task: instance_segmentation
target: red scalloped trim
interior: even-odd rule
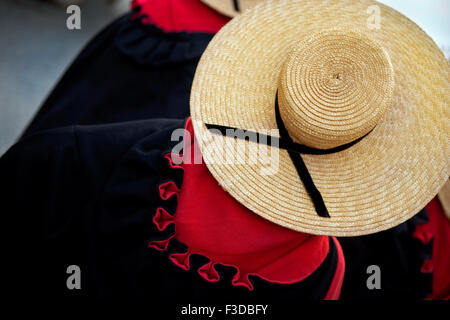
[[[183,169],[182,162],[183,164],[183,155],[179,154],[172,153],[168,153],[164,156],[169,162],[169,164],[171,168],[178,169]],[[175,163],[174,161],[175,159]]]
[[[161,240],[157,240],[151,241],[148,243],[148,247],[153,248],[159,251],[166,251],[170,242],[174,236],[172,235],[167,239]]]
[[[238,271],[235,275],[232,280],[232,284],[235,286],[241,286],[245,287],[251,291],[254,289],[253,285],[249,279],[249,275],[256,275],[259,277],[264,279],[264,278],[257,274],[242,274],[237,266],[231,265],[229,265],[233,267]],[[275,281],[271,281],[271,280],[266,279],[264,280],[269,281],[275,283],[277,283]]]
[[[413,238],[420,240],[423,244],[427,244],[433,239],[434,235],[434,234],[431,223],[427,222],[423,224],[417,225],[415,230],[413,234]]]
[[[158,230],[161,231],[165,230],[168,225],[172,223],[174,223],[174,219],[173,215],[169,214],[164,208],[160,207],[157,210],[155,215],[153,219],[154,224],[156,225]]]
[[[158,207],[154,216],[152,220],[155,225],[159,231],[166,230],[167,226],[174,222],[174,217],[169,213],[162,207]],[[163,183],[158,186],[159,194],[162,200],[167,200],[174,196],[178,196],[181,191],[176,184],[172,180],[167,182]],[[148,243],[148,247],[153,248],[160,251],[166,251],[170,242],[174,235],[171,235],[168,239],[162,240],[153,240]],[[183,167],[179,165],[175,165],[172,160],[171,155],[173,155],[169,153],[164,156],[169,162],[170,168],[179,169],[183,169]],[[174,154],[175,157],[182,158],[182,156]]]
[[[204,279],[209,282],[217,282],[220,280],[220,276],[214,266],[219,263],[214,262],[209,259],[209,262],[199,268],[197,272]],[[163,231],[169,224],[174,222],[174,217],[163,208],[159,207],[153,219],[153,221],[159,231]],[[170,199],[173,196],[178,196],[181,190],[178,187],[173,181],[168,181],[158,186],[161,199],[166,200]],[[169,255],[169,259],[177,266],[186,271],[190,269],[190,257],[192,253],[188,248],[188,251],[183,253],[173,253]],[[242,275],[239,268],[234,265],[226,265],[235,269],[236,273],[232,280],[232,285],[245,287],[251,291],[255,288],[253,286],[249,278],[250,274]],[[182,163],[183,155],[171,153],[164,154],[164,156],[168,161],[170,167],[174,169],[184,169],[182,165],[177,163]],[[160,251],[166,251],[170,240],[176,235],[172,235],[168,240],[149,241],[149,246]]]
[[[181,253],[174,253],[169,256],[170,260],[176,265],[183,269],[184,270],[189,270],[190,268],[190,259],[191,253],[189,249],[187,252]]]
[[[217,282],[220,280],[220,276],[216,269],[214,267],[214,263],[211,261],[206,264],[202,266],[198,269],[198,273],[201,277],[210,282]]]
[[[160,196],[163,200],[167,200],[171,198],[171,197],[175,195],[178,196],[181,191],[175,183],[176,182],[170,181],[169,181],[159,185],[159,192]]]

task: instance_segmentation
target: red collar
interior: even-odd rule
[[[230,19],[211,9],[199,0],[133,0],[131,5],[133,9],[140,6],[140,14],[147,16],[143,21],[147,23],[155,24],[166,32],[178,32],[182,31],[197,32],[216,33],[221,27],[227,23]]]

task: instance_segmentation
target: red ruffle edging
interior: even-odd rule
[[[153,222],[159,231],[164,231],[171,223],[175,223],[174,216],[162,207],[158,207],[153,218]],[[197,269],[198,274],[204,279],[209,282],[217,282],[220,280],[220,276],[218,272],[215,268],[216,263],[208,258],[208,262]],[[168,200],[174,196],[179,196],[181,189],[172,181],[168,181],[160,184],[158,187],[160,198],[163,200]],[[169,255],[169,259],[176,265],[185,271],[190,270],[190,258],[192,253],[189,249],[185,252],[179,253],[173,253]],[[232,280],[232,284],[236,286],[243,286],[250,290],[253,290],[253,286],[247,275],[242,276],[239,268],[234,265],[227,265],[225,266],[235,267],[236,273]],[[167,251],[170,241],[175,237],[175,233],[167,239],[161,240],[154,240],[149,242],[148,246],[160,251]],[[168,161],[170,167],[174,169],[183,169],[182,165],[174,163],[173,159],[177,159],[176,163],[181,163],[182,155],[170,153],[168,153],[164,156]]]

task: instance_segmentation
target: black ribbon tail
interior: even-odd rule
[[[300,153],[294,152],[288,149],[288,153],[304,186],[314,205],[316,212],[319,216],[324,217],[330,218],[330,216],[327,209],[322,196],[320,192],[315,185],[306,165]],[[280,138],[290,143],[294,143],[287,130],[281,117],[279,109],[278,100],[278,95],[276,95],[275,108],[276,120],[280,135]]]
[[[240,12],[240,8],[239,5],[238,0],[233,0],[234,7],[235,11]]]
[[[288,151],[288,153],[305,188],[308,194],[314,205],[317,214],[322,217],[330,218],[327,208],[325,204],[322,196],[320,192],[315,185],[303,159],[300,154],[292,152],[293,151]]]

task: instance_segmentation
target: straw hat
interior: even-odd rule
[[[198,142],[206,165],[219,184],[237,200],[255,213],[275,223],[294,230],[315,234],[346,236],[370,234],[396,226],[420,211],[438,192],[449,177],[450,64],[438,47],[417,25],[393,9],[377,2],[366,0],[329,1],[281,0],[262,3],[233,19],[215,36],[202,56],[194,78],[191,95],[191,115]],[[227,127],[259,133],[257,142],[222,135]],[[368,26],[368,8],[374,4],[380,9],[381,24],[379,29]],[[263,170],[274,163],[264,163],[261,150],[278,154],[277,170]],[[271,135],[274,146],[264,146],[264,134]],[[281,137],[277,140],[277,133],[266,132],[278,128]],[[234,157],[236,161],[224,161],[224,155]]]
[[[201,0],[201,1],[217,11],[229,17],[234,17],[238,15],[247,9],[254,7],[258,3],[262,2],[262,0]]]
[[[444,186],[438,194],[438,197],[441,203],[445,213],[448,218],[450,219],[450,182],[448,181],[447,181]]]

